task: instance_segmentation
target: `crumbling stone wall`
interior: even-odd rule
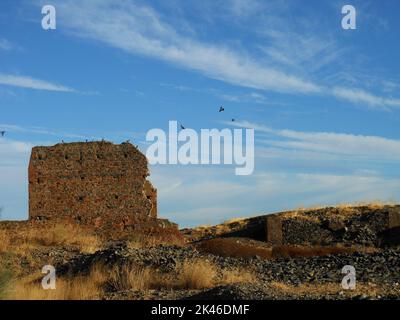
[[[326,208],[306,211],[296,216],[286,213],[267,216],[266,221],[266,241],[274,245],[285,244],[300,244],[329,245],[337,243],[343,243],[381,246],[400,244],[400,206],[387,206],[380,208],[375,208],[367,206],[362,206],[349,209],[333,208]]]
[[[157,191],[147,179],[149,174],[147,159],[136,147],[129,143],[123,143],[119,145],[104,141],[100,142],[74,143],[64,143],[49,147],[35,147],[32,151],[29,167],[29,219],[42,221],[63,219],[86,225],[91,225],[96,228],[109,228],[122,230],[128,227],[136,227],[150,221],[155,222],[157,218]]]

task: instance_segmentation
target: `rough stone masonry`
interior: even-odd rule
[[[267,216],[265,220],[266,239],[268,243],[275,245],[290,244],[288,245],[299,244],[330,245],[337,243],[344,243],[365,245],[386,246],[396,246],[400,245],[400,205],[388,205],[376,208],[372,206],[357,206],[349,208],[332,207],[317,209],[310,209],[294,216],[289,212],[276,214]]]
[[[159,225],[168,221],[157,219],[157,191],[147,179],[149,173],[147,159],[139,150],[130,143],[115,144],[108,142],[88,142],[64,143],[48,147],[33,147],[29,167],[29,217],[31,221],[66,220],[102,230],[132,230],[144,225]]]

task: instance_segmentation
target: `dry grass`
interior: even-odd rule
[[[314,210],[318,210],[316,208],[312,209],[308,209],[298,208],[297,209],[290,211],[282,213],[282,218],[289,219],[299,219],[308,221],[316,223],[319,223],[319,221],[318,217],[309,215],[307,213]]]
[[[0,269],[0,299],[3,299],[6,294],[7,290],[9,286],[10,281],[12,277],[12,273],[7,269],[5,267],[1,266]]]
[[[184,237],[178,230],[171,228],[154,228],[148,232],[144,233],[139,233],[135,234],[132,238],[127,240],[128,247],[137,249],[140,248],[145,248],[152,247],[160,245],[166,245],[177,246],[181,247],[187,245]]]
[[[165,245],[182,247],[186,245],[186,243],[183,237],[175,237],[171,236],[170,238],[166,239],[165,237],[161,237],[156,235],[141,235],[143,236],[138,236],[133,239],[128,240],[127,242],[127,246],[132,249],[146,248],[155,247],[161,245]]]
[[[4,228],[0,229],[0,264],[7,264],[10,269],[12,269],[14,276],[19,277],[25,275],[28,270],[32,268],[39,271],[44,264],[51,264],[52,260],[48,258],[47,254],[55,249],[70,252],[93,253],[101,248],[101,240],[97,237],[76,226],[64,225],[54,225],[50,226],[40,225],[28,225],[18,228]],[[44,252],[45,254],[38,254],[38,252]],[[20,263],[24,260],[24,264]]]
[[[367,207],[372,210],[382,209],[387,206],[395,206],[397,202],[384,202],[377,200],[375,201],[363,202],[347,203],[343,203],[332,206],[316,206],[304,208],[300,207],[282,214],[282,217],[287,218],[297,218],[311,221],[315,222],[319,222],[318,218],[309,214],[314,211],[327,209],[330,208],[334,208],[339,210],[339,214],[334,214],[338,218],[346,219],[348,217],[359,213],[359,207]],[[333,214],[327,210],[326,214],[328,215]]]
[[[153,289],[157,289],[176,290],[180,289],[189,290],[199,290],[213,287],[217,285],[236,283],[254,283],[257,279],[251,272],[239,269],[223,270],[218,270],[217,266],[206,260],[199,260],[186,261],[176,266],[175,270],[168,273],[162,273],[156,270],[149,268],[130,267],[126,265],[120,268],[115,267],[111,271],[102,265],[95,265],[88,276],[78,276],[74,278],[61,278],[57,279],[55,290],[43,290],[40,282],[43,276],[42,274],[37,274],[17,281],[13,281],[7,290],[6,299],[29,300],[80,300],[101,299],[104,295],[104,287],[109,286],[118,291],[137,290],[141,291]]]
[[[8,287],[6,298],[12,300],[90,300],[99,299],[103,296],[103,291],[102,287],[107,280],[105,269],[95,266],[88,276],[79,276],[72,279],[68,278],[59,278],[56,282],[56,289],[52,290],[44,290],[41,285],[42,274],[31,276],[18,281],[13,281]]]
[[[162,273],[156,270],[149,268],[139,268],[124,266],[120,269],[116,268],[110,273],[109,284],[118,291],[131,290],[168,289],[200,289],[209,288],[213,286],[215,282],[217,272],[215,266],[207,261],[201,260],[196,260],[194,261],[186,261],[176,266],[175,270],[169,273]]]
[[[69,281],[61,279],[62,280],[57,281],[57,288],[54,290],[46,290],[42,289],[41,284],[24,284],[26,285],[19,284],[14,287],[8,298],[12,300],[87,300],[98,299],[102,296],[97,285],[89,279],[83,277],[79,277]]]
[[[122,288],[127,289],[143,290],[148,289],[172,289],[199,290],[213,287],[217,285],[235,283],[240,282],[251,283],[255,282],[255,276],[249,271],[239,269],[225,270],[218,271],[217,266],[206,260],[197,259],[193,261],[185,261],[177,266],[173,272],[166,274],[162,274],[150,269],[128,270],[122,271],[126,276],[122,277],[128,280],[121,283],[127,284]]]
[[[98,250],[101,246],[101,242],[99,238],[76,226],[64,224],[56,224],[58,225],[46,226],[42,225],[34,226],[29,226],[20,230],[0,230],[0,252],[11,252],[18,253],[22,255],[28,254],[30,250],[39,247],[64,246],[71,246],[76,248],[83,253],[92,253]]]
[[[40,270],[44,264],[52,264],[53,258],[57,259],[59,255],[52,255],[49,259],[48,252],[64,252],[69,256],[76,253],[76,251],[83,253],[93,253],[101,249],[103,245],[102,238],[93,234],[88,230],[82,227],[76,225],[62,224],[41,224],[19,224],[2,225],[0,231],[0,265],[6,263],[13,271],[15,277],[24,277],[29,269]],[[139,234],[128,245],[132,247],[145,247],[156,246],[161,244],[178,245],[185,245],[183,236],[176,230],[156,230],[152,229],[151,232]],[[63,283],[59,284],[64,287],[70,285],[69,282]],[[70,289],[64,289],[70,291],[76,286],[72,283]],[[37,288],[33,287],[33,295]],[[45,254],[37,254],[42,251]],[[24,266],[20,263],[24,260]]]
[[[10,246],[10,237],[8,233],[4,230],[0,230],[0,253],[9,251]]]
[[[156,286],[156,282],[158,285],[159,279],[158,275],[149,268],[130,268],[125,266],[120,270],[117,268],[115,268],[110,272],[108,282],[114,289],[118,291],[132,290],[147,290],[152,288]]]
[[[256,281],[254,274],[246,270],[239,269],[223,270],[218,270],[217,266],[206,260],[199,259],[192,261],[185,261],[177,265],[174,271],[167,273],[161,273],[155,270],[148,268],[129,268],[125,266],[119,271],[116,269],[112,272],[110,280],[112,285],[118,290],[125,290],[172,289],[199,290],[213,287],[217,285],[235,283],[239,282],[252,283]]]
[[[54,226],[46,228],[45,230],[35,229],[37,228],[32,228],[26,233],[26,238],[22,240],[26,243],[30,243],[47,247],[50,246],[63,246],[67,245],[77,247],[81,252],[86,253],[92,253],[96,251],[100,248],[100,241],[98,237],[91,235],[86,231],[76,226],[68,225],[63,225],[59,224]]]
[[[337,205],[338,208],[342,208],[347,209],[345,208],[363,207],[367,207],[373,209],[381,209],[388,206],[394,206],[397,204],[396,201],[386,201],[384,202],[380,200],[376,200],[374,201],[361,201],[350,204],[348,203],[342,203]]]
[[[223,223],[221,224],[227,225],[232,224],[236,224],[236,223],[238,224],[245,223],[245,221],[249,219],[249,217],[247,218],[232,218],[228,220],[223,221]]]
[[[77,249],[83,253],[93,253],[102,248],[102,238],[93,234],[88,230],[73,224],[56,224],[54,225],[29,225],[23,228],[15,229],[0,229],[0,253],[5,252],[11,252],[23,255],[29,255],[29,251],[42,247],[61,247],[68,246]],[[151,247],[161,245],[167,245],[184,246],[186,243],[184,238],[180,232],[173,228],[152,228],[152,229],[142,233],[137,232],[127,243],[132,248],[138,248]]]
[[[197,230],[211,229],[212,227],[212,226],[208,224],[203,224],[205,225],[200,225],[192,229]]]
[[[217,273],[217,269],[213,264],[208,261],[204,260],[191,261],[193,262],[186,261],[180,266],[178,266],[178,274],[176,286],[181,289],[199,289],[208,288],[213,287]]]

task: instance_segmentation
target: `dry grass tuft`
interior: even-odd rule
[[[342,203],[337,205],[338,208],[342,208],[347,209],[345,208],[363,207],[367,207],[371,209],[381,209],[388,206],[395,206],[397,203],[394,201],[386,201],[384,202],[380,200],[376,200],[374,201],[361,201],[350,204],[348,203]]]
[[[110,272],[108,282],[114,289],[118,291],[132,290],[146,290],[150,289],[155,286],[155,283],[158,283],[159,279],[158,275],[149,268],[130,268],[127,266],[125,266],[121,269],[115,268]]]
[[[127,241],[128,247],[137,249],[140,248],[147,248],[156,246],[161,245],[168,245],[182,247],[186,245],[185,237],[178,230],[171,228],[160,228],[154,229],[149,232],[145,233],[139,233],[135,234],[132,238]]]
[[[225,221],[221,224],[225,224],[226,225],[238,223],[238,224],[245,223],[245,221],[249,219],[250,218],[232,218],[230,219]]]
[[[12,277],[12,273],[9,270],[2,266],[0,266],[0,299],[3,299],[6,294],[7,291]]]
[[[58,278],[56,282],[56,289],[52,290],[44,290],[41,285],[42,274],[38,274],[18,281],[13,282],[8,290],[6,298],[12,300],[92,300],[99,299],[103,296],[103,291],[102,287],[107,280],[106,270],[99,266],[95,266],[88,276],[80,276],[73,278]]]
[[[204,225],[200,225],[192,229],[197,230],[201,230],[208,229],[212,228],[212,226],[208,224],[202,224]]]
[[[124,266],[120,269],[116,268],[111,273],[109,280],[110,285],[119,291],[130,290],[169,289],[200,289],[212,287],[216,277],[216,267],[207,261],[199,260],[193,261],[185,261],[177,266],[173,272],[169,273],[162,273],[156,270],[149,268],[139,268]]]
[[[50,226],[41,225],[33,226],[28,226],[25,228],[17,231],[13,230],[0,230],[0,239],[1,243],[0,248],[0,252],[12,252],[24,255],[34,248],[40,247],[63,246],[69,246],[76,247],[81,253],[92,253],[98,250],[101,246],[101,242],[99,238],[76,226],[65,224],[57,224]]]
[[[82,277],[78,277],[72,280],[67,280],[61,279],[57,281],[57,286],[55,290],[45,290],[42,288],[40,283],[28,284],[18,284],[14,286],[8,297],[10,300],[87,300],[98,299],[102,296],[97,285],[89,279]]]
[[[175,288],[186,289],[200,289],[209,288],[213,286],[217,273],[217,269],[213,264],[206,260],[197,260],[192,262],[186,261],[180,266],[178,266],[177,272],[178,276],[176,280]]]
[[[318,217],[306,214],[309,212],[314,210],[318,210],[316,208],[310,209],[298,208],[296,209],[291,211],[285,212],[282,215],[283,218],[288,219],[299,219],[308,221],[316,223],[319,223],[319,221]]]
[[[6,252],[9,250],[10,246],[10,237],[8,233],[4,230],[0,230],[0,253]]]

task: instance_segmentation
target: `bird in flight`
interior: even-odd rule
[[[224,107],[221,106],[219,110],[219,112],[221,112],[225,111]]]
[[[0,134],[3,138],[5,135],[6,131],[0,131]]]
[[[185,130],[185,127],[181,124],[180,126],[182,130]]]
[[[232,118],[231,121],[234,122],[236,120]]]

